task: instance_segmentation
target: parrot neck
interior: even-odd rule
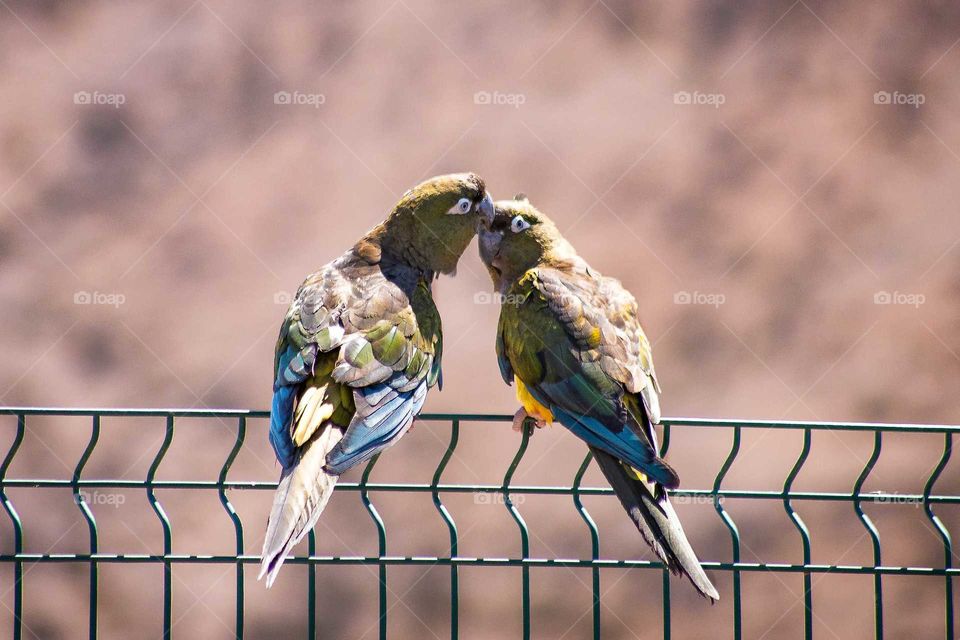
[[[431,267],[430,262],[419,248],[416,243],[403,240],[404,233],[398,233],[399,229],[388,220],[376,226],[363,237],[354,248],[355,253],[374,264],[380,264],[384,266],[395,265],[401,265],[418,272],[428,283],[432,280],[435,270]]]
[[[549,249],[541,259],[540,265],[561,271],[569,272],[586,271],[591,271],[588,263],[581,257],[567,240],[561,237],[551,245]]]
[[[577,253],[571,244],[564,238],[560,237],[553,242],[548,250],[543,257],[542,261],[556,267],[560,268],[564,265],[575,266],[586,265],[586,263]]]
[[[572,274],[583,273],[595,276],[601,275],[592,269],[582,257],[571,251],[560,255],[548,254],[535,265],[516,273],[508,271],[503,273],[499,282],[499,290],[501,294],[509,294],[515,286],[529,277],[535,277],[536,270],[545,268]]]

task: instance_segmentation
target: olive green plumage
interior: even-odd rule
[[[422,407],[428,389],[439,383],[442,348],[441,320],[431,293],[432,282],[439,273],[453,273],[460,256],[476,232],[481,216],[492,219],[493,205],[482,180],[473,173],[434,177],[406,192],[384,221],[362,237],[350,250],[309,277],[301,285],[281,325],[274,361],[274,394],[271,416],[270,440],[283,469],[264,544],[261,572],[270,586],[291,548],[312,528],[330,496],[338,476],[395,443],[405,434]]]
[[[514,200],[496,202],[494,221],[480,231],[480,253],[497,290],[502,294],[496,349],[502,375],[508,384],[518,381],[518,396],[529,416],[551,416],[587,443],[606,477],[647,543],[674,572],[685,574],[701,594],[715,601],[719,596],[701,568],[664,490],[678,486],[678,475],[659,455],[655,426],[660,420],[659,385],[653,364],[650,344],[640,325],[636,301],[617,280],[600,275],[581,258],[549,218],[531,205],[524,195]]]

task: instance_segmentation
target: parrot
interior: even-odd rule
[[[275,351],[269,439],[282,471],[267,524],[259,576],[270,588],[290,550],[316,525],[340,475],[394,444],[408,431],[423,405],[429,388],[442,385],[441,365],[442,345],[441,320],[432,295],[432,281],[441,274],[454,274],[461,255],[477,232],[481,220],[493,220],[493,200],[480,177],[472,172],[432,177],[404,193],[383,222],[371,229],[348,251],[306,278],[293,298],[281,324]]]
[[[674,574],[686,576],[701,595],[715,603],[720,596],[706,575],[683,530],[666,490],[679,487],[678,473],[659,455],[655,426],[661,421],[660,388],[652,362],[651,346],[639,322],[637,302],[617,279],[603,276],[582,259],[549,218],[534,207],[523,193],[512,200],[496,201],[493,222],[484,217],[479,233],[479,253],[498,293],[501,305],[496,338],[496,353],[502,378],[509,385],[514,384],[520,407],[514,418],[514,429],[519,431],[527,420],[538,428],[557,421],[586,443],[614,492],[647,544]]]

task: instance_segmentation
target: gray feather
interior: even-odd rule
[[[261,567],[258,580],[266,576],[266,587],[272,586],[284,561],[294,546],[304,538],[317,521],[333,492],[338,476],[328,473],[324,468],[327,453],[334,448],[343,436],[343,432],[338,428],[329,424],[320,428],[302,448],[302,452],[296,464],[283,472],[274,499],[263,547]]]
[[[667,496],[663,494],[658,500],[643,483],[630,476],[617,459],[603,451],[591,446],[591,450],[601,470],[615,492],[621,503],[648,544],[673,573],[685,575],[701,595],[714,601],[719,601],[719,595],[704,571],[684,532],[679,520]]]

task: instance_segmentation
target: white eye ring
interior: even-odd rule
[[[448,212],[448,214],[461,215],[465,214],[469,212],[473,204],[469,198],[464,197],[459,200]]]
[[[531,224],[527,221],[519,214],[512,219],[510,228],[513,233],[518,233],[523,231],[531,227]]]

